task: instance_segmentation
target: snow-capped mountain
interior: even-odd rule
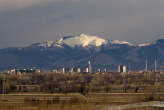
[[[145,59],[148,59],[149,65],[147,66],[151,69],[153,69],[154,61],[155,58],[158,58],[158,64],[160,65],[164,65],[164,39],[160,39],[152,43],[135,45],[125,41],[113,40],[108,40],[101,38],[97,36],[93,36],[84,34],[82,34],[78,36],[68,36],[64,37],[57,41],[48,41],[41,43],[36,43],[24,48],[12,48],[0,49],[0,70],[19,68],[28,68],[35,67],[45,69],[50,69],[66,67],[73,67],[77,66],[78,67],[84,68],[89,65],[87,64],[88,60],[91,60],[93,67],[94,68],[98,67],[99,68],[106,68],[112,70],[116,70],[118,64],[130,65],[131,70],[136,70],[143,69],[144,67]]]
[[[76,47],[85,47],[94,46],[98,47],[104,45],[108,44],[107,43],[107,40],[101,38],[96,36],[91,36],[86,34],[82,34],[79,36],[68,36],[64,37],[57,41],[56,42],[52,41],[48,41],[41,43],[37,44],[37,46],[46,48],[53,47],[63,47],[63,45],[66,45],[73,48]]]
[[[63,45],[66,45],[73,48],[78,47],[98,47],[108,45],[127,45],[132,46],[134,45],[126,41],[112,40],[108,40],[101,38],[97,36],[93,36],[85,34],[81,34],[80,36],[67,36],[62,38],[56,42],[52,41],[48,41],[41,43],[37,44],[37,46],[46,48],[53,47],[61,47],[62,49]]]
[[[62,38],[57,41],[46,41],[42,43],[37,43],[30,46],[35,46],[47,48],[57,47],[60,48],[64,48],[64,46],[67,46],[72,48],[79,47],[84,47],[82,48],[89,47],[99,47],[104,46],[121,45],[126,45],[130,46],[143,47],[149,46],[157,43],[157,41],[155,41],[151,43],[145,43],[136,45],[126,41],[114,40],[107,40],[97,36],[93,36],[86,34],[82,34],[78,36],[66,36]]]

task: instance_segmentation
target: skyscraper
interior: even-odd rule
[[[148,70],[148,62],[146,58],[145,63],[145,72],[149,71]]]
[[[124,73],[127,72],[127,67],[125,66],[123,66],[123,71]]]
[[[80,73],[81,71],[80,67],[79,69],[78,67],[77,72]]]
[[[121,72],[119,73],[123,72],[123,65],[119,64],[118,67],[118,72]]]
[[[154,67],[154,71],[157,72],[157,60],[155,58]]]
[[[92,69],[91,62],[89,59],[88,63],[89,67],[89,73],[92,73]]]
[[[87,73],[89,72],[89,68],[87,67],[85,70],[86,74]]]
[[[62,68],[62,72],[64,75],[65,71],[65,68]]]

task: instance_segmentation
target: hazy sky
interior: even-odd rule
[[[73,35],[79,35],[82,33],[99,36],[104,38],[116,40],[124,40],[129,41],[133,43],[138,43],[149,42],[160,38],[164,38],[164,0],[0,0],[0,48],[11,47],[15,47],[26,46],[31,44],[35,42],[40,42],[48,40],[56,40],[64,36]]]

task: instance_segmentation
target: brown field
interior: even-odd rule
[[[0,75],[0,93],[3,93],[5,95],[0,95],[0,110],[162,110],[163,108],[152,107],[146,106],[139,107],[134,104],[142,102],[141,103],[152,101],[164,101],[164,86],[163,88],[164,80],[164,74],[154,73],[132,73],[124,75],[117,73],[92,74],[79,74],[69,75],[65,74],[49,73],[50,74],[44,73],[46,74],[29,74],[15,75],[11,74],[3,76],[4,75]],[[127,107],[127,108],[123,107],[125,105],[135,105],[131,108]],[[122,107],[124,108],[118,108]]]
[[[0,101],[0,110],[119,110],[118,108],[109,108],[112,106],[122,105],[132,103],[143,102],[148,101],[148,99],[151,95],[152,94],[148,94],[136,93],[111,93],[106,94],[104,93],[95,93],[89,94],[86,96],[76,93],[72,94],[14,94],[2,95]],[[164,108],[150,107],[144,107],[140,108],[122,109],[121,110],[161,110]],[[155,98],[159,97],[159,94],[155,97]]]

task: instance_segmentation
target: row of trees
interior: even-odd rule
[[[145,73],[147,74],[141,73],[135,73],[127,74],[113,73],[93,74],[78,74],[80,73],[74,74],[69,74],[49,73],[27,73],[29,74],[18,75],[12,74],[4,75],[0,75],[0,90],[2,94],[5,85],[5,89],[6,93],[17,92],[33,92],[54,93],[68,93],[79,92],[83,94],[85,94],[89,92],[143,92],[153,90],[149,88],[158,88],[158,91],[162,91],[164,90],[162,86],[164,83],[164,74],[154,73]],[[32,85],[36,85],[36,87],[34,86],[30,86]]]

